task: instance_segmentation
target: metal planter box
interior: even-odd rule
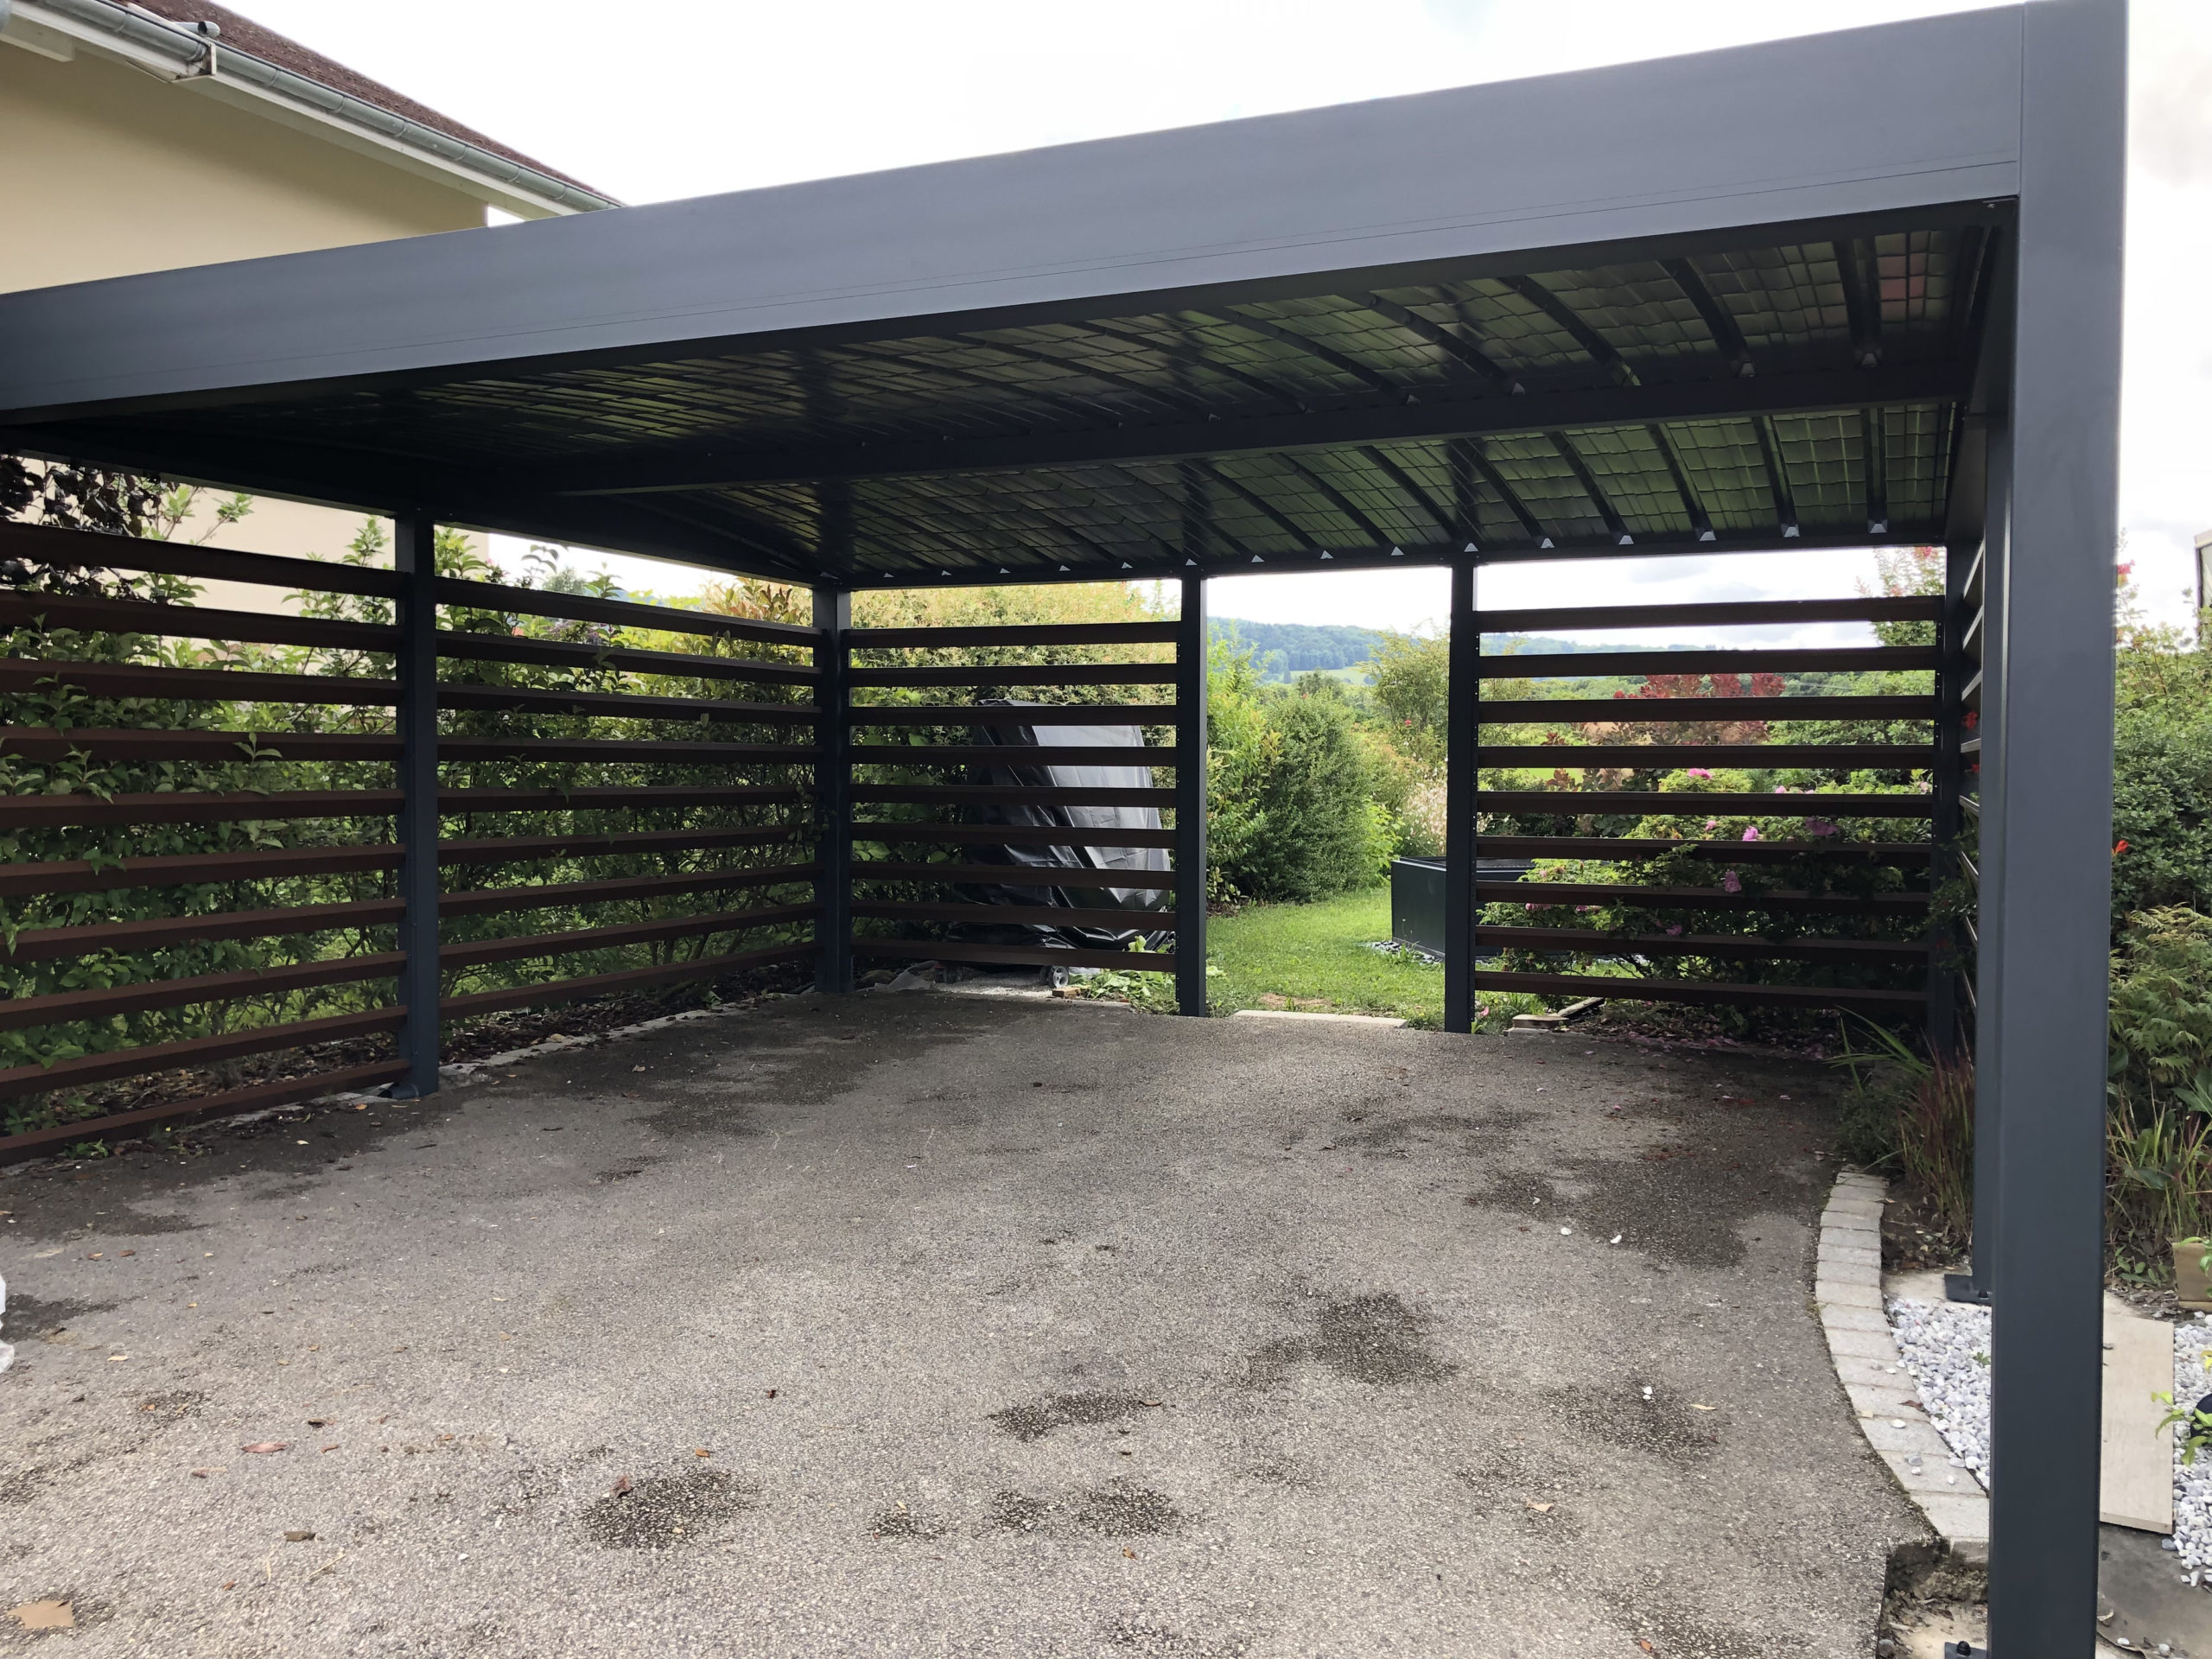
[[[1393,942],[1440,958],[1445,952],[1446,866],[1442,858],[1399,858],[1391,863],[1391,931]],[[1527,861],[1477,860],[1478,880],[1520,880],[1533,866]],[[1484,953],[1477,951],[1477,959],[1483,959]]]

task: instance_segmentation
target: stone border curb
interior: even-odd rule
[[[1276,1019],[1314,1022],[1360,1025],[1384,1028],[1404,1028],[1408,1022],[1402,1018],[1291,1009],[1240,1009],[1234,1012],[1232,1018]]]
[[[1838,1376],[1866,1439],[1951,1552],[1970,1565],[1987,1566],[1989,1516],[1988,1499],[1971,1471],[1951,1470],[1951,1450],[1915,1399],[1916,1385],[1903,1368],[1885,1306],[1881,1268],[1881,1224],[1888,1184],[1877,1177],[1847,1170],[1839,1174],[1821,1217],[1813,1295]],[[1964,1477],[1957,1484],[1945,1478],[1953,1472]]]

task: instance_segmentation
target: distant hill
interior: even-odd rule
[[[1211,618],[1210,628],[1213,639],[1233,639],[1253,650],[1255,663],[1266,680],[1284,680],[1301,672],[1348,669],[1367,661],[1384,635],[1381,631],[1346,626],[1319,626],[1261,622],[1230,618]]]
[[[1367,662],[1386,634],[1383,631],[1348,626],[1323,626],[1262,622],[1217,616],[1209,622],[1215,640],[1233,638],[1253,650],[1255,662],[1265,681],[1283,681],[1304,672],[1348,670]],[[1511,645],[1525,654],[1583,654],[1655,648],[1613,643],[1589,644],[1546,637],[1484,634],[1482,644],[1485,654],[1503,653]],[[1656,649],[1690,650],[1711,648],[1699,645],[1672,645]]]

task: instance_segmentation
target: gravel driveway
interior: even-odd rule
[[[201,1156],[35,1168],[0,1181],[0,1252],[17,1363],[0,1382],[0,1605],[68,1599],[76,1629],[35,1635],[0,1617],[0,1650],[95,1656],[1096,1655],[1835,1656],[1869,1653],[1888,1550],[1923,1534],[1852,1425],[1806,1300],[1832,1110],[1818,1068],[1548,1035],[1478,1039],[1293,1020],[1180,1020],[1096,1006],[930,995],[804,999],[519,1066],[417,1107],[340,1110],[202,1136]]]

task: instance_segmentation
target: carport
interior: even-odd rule
[[[965,869],[896,855],[984,839],[956,822],[886,828],[864,806],[966,807],[966,703],[877,705],[856,690],[1040,683],[1172,688],[1173,702],[1084,706],[1081,722],[1147,726],[1174,744],[1064,753],[1174,772],[1174,789],[1116,791],[1172,810],[1178,978],[1185,1013],[1204,1012],[1205,834],[1205,581],[1233,571],[1448,564],[1454,615],[1447,1026],[1465,1031],[1477,989],[1474,861],[1484,749],[1479,635],[1516,629],[1922,617],[1939,625],[1935,683],[1932,716],[1933,748],[1870,747],[1859,763],[1926,770],[1936,871],[1979,884],[1973,920],[1931,950],[1921,911],[1860,957],[1926,969],[1921,986],[1724,987],[1734,997],[1916,1011],[1980,1064],[1977,1287],[1995,1306],[1997,1461],[2017,1474],[1993,1492],[1992,1633],[1999,1656],[2074,1650],[2094,1621],[2099,1403],[2104,995],[2126,7],[2118,0],[2031,3],[1720,53],[625,211],[0,296],[0,447],[394,514],[400,540],[391,571],[142,543],[86,552],[60,531],[4,531],[10,556],[315,588],[391,602],[392,624],[229,620],[232,631],[372,627],[344,640],[395,657],[391,679],[220,688],[202,670],[18,666],[104,695],[392,707],[390,732],[308,739],[253,733],[266,754],[390,766],[389,785],[289,805],[301,817],[391,819],[385,852],[336,849],[397,873],[384,909],[332,923],[402,928],[374,965],[399,988],[344,1034],[396,1033],[397,1053],[353,1077],[435,1090],[440,965],[552,953],[543,940],[440,946],[439,918],[502,902],[441,889],[438,867],[530,856],[440,834],[454,814],[573,806],[453,768],[537,760],[679,768],[664,785],[750,811],[712,844],[781,849],[734,887],[792,890],[763,909],[695,918],[692,934],[774,936],[709,963],[810,959],[836,990],[861,956],[957,956],[959,944],[862,928],[957,922],[957,906],[899,896]],[[473,692],[441,664],[529,659],[441,625],[440,609],[546,614],[770,648],[713,671],[764,689],[761,702],[655,706],[593,692]],[[1044,672],[914,656],[1047,643],[1010,630],[855,630],[849,596],[868,587],[1159,579],[1180,589],[1179,618],[1060,642],[1173,648],[1173,658]],[[1619,555],[1929,543],[1948,550],[1944,601],[1639,611],[1604,604],[1605,561]],[[811,626],[454,582],[431,566],[441,524],[583,543],[811,588]],[[708,721],[689,743],[457,734],[441,709]],[[1478,609],[1483,565],[1586,558],[1599,603],[1537,614]],[[13,827],[271,811],[211,797],[196,804],[10,802]],[[171,753],[174,733],[65,730],[11,729],[0,753]],[[443,1001],[445,1017],[616,989],[604,974]],[[182,631],[132,601],[85,599],[70,626]],[[11,893],[106,890],[118,875],[10,866]],[[241,993],[212,985],[100,991],[109,1010]],[[213,1058],[319,1040],[303,1027],[196,1052]],[[88,1083],[175,1055],[66,1061]],[[607,775],[600,807],[632,810],[643,777]],[[602,851],[691,834],[696,827],[613,832]],[[330,1086],[327,1075],[263,1088],[250,1105]],[[1573,976],[1521,974],[1513,988],[1573,989]],[[1784,666],[1808,653],[1742,652],[1741,667]],[[57,996],[16,1023],[86,1013]]]

